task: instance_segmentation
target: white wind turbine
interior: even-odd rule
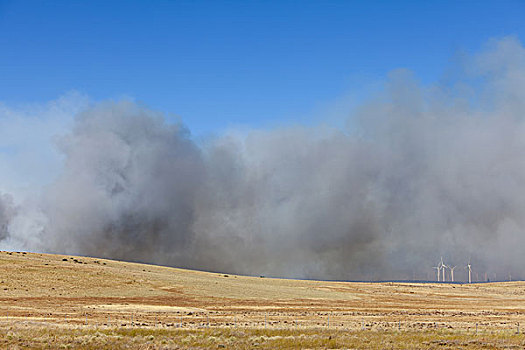
[[[450,271],[451,275],[451,281],[454,282],[454,269],[458,266],[449,266]]]
[[[468,269],[468,282],[470,285],[471,281],[471,267],[470,258],[469,261],[466,267],[464,268]]]
[[[437,271],[437,281],[440,282],[440,271],[441,267],[439,265],[437,266],[431,268],[438,270]]]
[[[445,274],[445,270],[448,266],[444,264],[443,259],[441,256],[440,266],[442,270],[442,281],[444,282],[446,281]]]

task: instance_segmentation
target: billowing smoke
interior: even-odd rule
[[[15,210],[13,202],[12,196],[5,194],[0,194],[0,240],[3,240],[7,238],[9,234],[9,226],[15,215]]]
[[[0,199],[0,241],[4,248],[80,254],[242,274],[333,279],[426,279],[436,276],[432,269],[442,255],[450,265],[459,265],[455,278],[464,279],[464,266],[469,258],[480,278],[523,278],[525,235],[525,50],[516,39],[509,38],[490,42],[484,51],[473,57],[465,57],[463,73],[440,84],[421,86],[406,70],[394,71],[388,79],[384,91],[351,113],[346,130],[324,126],[234,132],[197,142],[182,124],[168,123],[163,115],[130,101],[106,102],[92,105],[76,115],[72,128],[56,142],[64,162],[56,178],[31,197],[14,203],[5,194]]]

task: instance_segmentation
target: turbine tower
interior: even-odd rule
[[[440,266],[442,270],[442,281],[444,282],[446,281],[445,274],[445,270],[448,266],[444,264],[443,259],[441,256]]]
[[[468,268],[468,282],[469,284],[473,283],[471,281],[471,267],[470,258],[469,261],[466,267],[467,270]]]
[[[432,268],[437,270],[437,282],[440,282],[440,268],[442,268],[438,265],[439,266],[432,267]]]
[[[454,282],[454,269],[458,266],[449,266],[450,271],[451,275],[451,281]]]

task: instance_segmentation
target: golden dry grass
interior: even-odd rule
[[[525,325],[525,282],[475,284],[359,283],[289,280],[227,275],[83,257],[27,253],[0,252],[0,346],[55,347],[62,345],[78,348],[103,348],[102,344],[109,344],[107,348],[125,347],[162,348],[228,347],[243,348],[293,348],[296,343],[299,347],[320,348],[496,348],[523,347],[525,339],[516,333],[518,323]],[[264,337],[256,342],[253,337]]]

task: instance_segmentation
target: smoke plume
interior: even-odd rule
[[[435,274],[432,269],[442,255],[447,264],[462,267],[471,259],[474,271],[492,278],[524,278],[525,214],[525,50],[516,38],[493,40],[477,55],[463,58],[461,73],[430,86],[423,86],[406,70],[392,72],[382,91],[352,112],[346,129],[298,126],[230,133],[196,142],[183,124],[168,122],[162,114],[130,101],[110,101],[89,105],[76,114],[69,130],[57,138],[56,145],[62,160],[54,178],[29,196],[0,195],[0,247],[96,256],[242,274],[330,279],[433,279]],[[465,279],[457,269],[456,279]]]
[[[7,194],[0,194],[0,241],[5,239],[9,236],[8,228],[12,220],[15,215],[15,209],[13,203],[12,197]]]

